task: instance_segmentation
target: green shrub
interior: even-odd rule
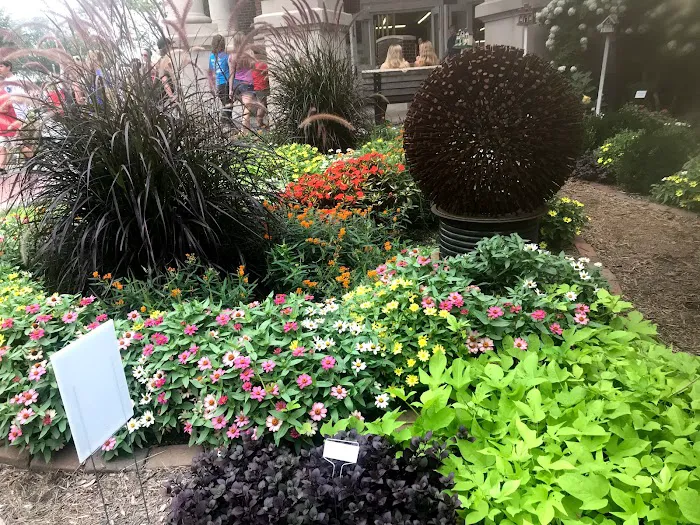
[[[600,152],[599,163],[608,168],[614,176],[617,183],[629,191],[648,195],[652,185],[659,183],[665,177],[679,170],[698,149],[695,133],[686,125],[678,123],[673,125],[666,125],[656,130],[633,132],[625,131],[612,138],[601,147]]]
[[[327,168],[330,163],[329,157],[319,152],[318,148],[305,144],[292,143],[280,146],[275,149],[275,153],[283,159],[282,166],[283,175],[286,179],[286,182],[296,180],[304,174],[321,173]]]
[[[664,178],[661,183],[652,187],[652,196],[659,202],[694,211],[700,212],[700,157],[695,157],[686,164],[683,169],[674,175]]]
[[[543,218],[540,229],[540,246],[545,247],[551,250],[560,250],[570,247],[573,243],[576,236],[581,234],[582,228],[587,224],[588,219],[583,210],[584,206],[581,202],[565,197],[555,197],[548,202],[548,213]]]

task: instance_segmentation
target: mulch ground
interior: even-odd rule
[[[636,308],[658,325],[660,338],[676,350],[700,354],[700,215],[654,203],[642,197],[627,194],[613,187],[573,179],[563,188],[562,193],[579,200],[585,204],[590,223],[583,233],[583,237],[597,252],[602,262],[615,274],[621,285],[625,298],[634,302]]]
[[[103,525],[107,523],[95,479],[92,474],[81,470],[74,473],[37,473],[0,465],[0,525]],[[156,525],[164,522],[168,508],[169,498],[163,489],[163,483],[188,469],[141,471],[151,523],[147,522],[143,502],[135,473],[100,474],[100,482],[107,505],[110,519],[109,525]]]

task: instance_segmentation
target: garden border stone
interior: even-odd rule
[[[193,458],[205,451],[202,446],[189,447],[188,445],[171,445],[162,447],[155,447],[151,449],[150,454],[145,464],[146,468],[151,469],[171,468],[175,467],[188,466],[192,463]]]
[[[593,247],[584,240],[581,236],[577,236],[574,243],[577,250],[582,257],[587,257],[593,262],[602,262]],[[622,288],[616,276],[606,267],[602,267],[601,272],[602,276],[607,280],[610,285],[611,291],[614,295],[622,295]]]

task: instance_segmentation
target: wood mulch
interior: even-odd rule
[[[614,273],[621,285],[624,297],[633,302],[644,315],[658,325],[660,338],[676,350],[700,354],[700,215],[651,202],[645,198],[628,194],[614,187],[572,179],[561,192],[584,203],[590,223],[583,233],[583,239],[594,248],[604,265]]]

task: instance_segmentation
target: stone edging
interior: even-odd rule
[[[591,245],[585,242],[581,236],[577,236],[575,240],[575,246],[580,255],[588,258],[593,262],[602,262],[598,256],[597,253]],[[603,267],[601,271],[603,277],[607,280],[610,285],[611,291],[614,295],[622,295],[622,288],[616,276],[607,267]]]
[[[142,469],[166,469],[190,466],[194,457],[205,451],[202,446],[190,447],[186,445],[171,445],[137,450],[133,455],[116,458],[106,463],[101,456],[94,457],[96,470],[105,473],[116,473],[134,470],[134,457]],[[0,465],[9,465],[14,467],[37,472],[53,472],[58,471],[75,472],[82,468],[78,460],[75,449],[72,444],[53,455],[51,461],[47,464],[42,457],[31,458],[26,450],[22,451],[17,447],[7,446],[0,447]],[[86,471],[92,471],[92,465],[85,465]]]

